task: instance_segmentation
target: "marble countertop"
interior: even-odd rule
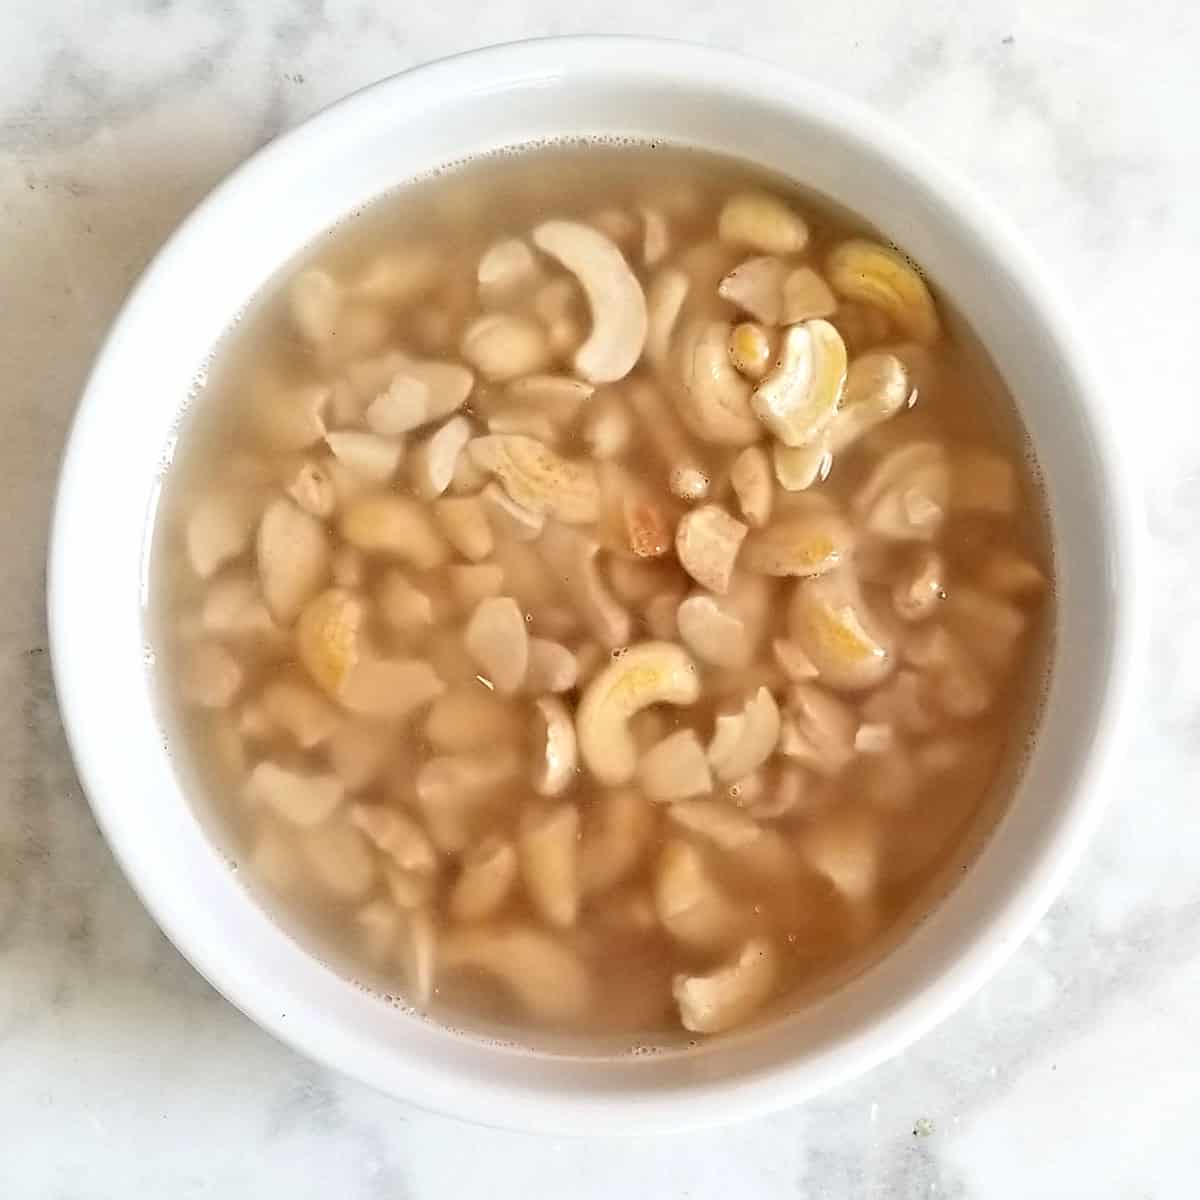
[[[1200,586],[1200,439],[1193,354],[1200,320],[1200,236],[1197,223],[1200,12],[1187,0],[964,0],[865,0],[857,4],[609,0],[599,18],[556,0],[443,1],[431,6],[309,0],[5,0],[0,16],[0,558],[0,930],[0,1194],[5,1200],[207,1196],[427,1200],[451,1196],[730,1197],[1157,1200],[1197,1195],[1200,1097]],[[43,552],[57,456],[90,359],[123,294],[171,228],[216,181],[254,148],[332,99],[372,79],[468,46],[539,34],[587,31],[682,35],[769,58],[876,105],[1003,205],[1075,297],[1080,320],[1099,337],[1125,418],[1130,454],[1144,461],[1154,607],[1149,689],[1107,820],[1072,882],[1029,942],[967,1007],[899,1059],[809,1105],[722,1132],[648,1140],[566,1142],[481,1130],[425,1114],[318,1069],[258,1030],[208,987],[158,933],[117,870],[91,819],[64,746],[48,670],[43,605]]]

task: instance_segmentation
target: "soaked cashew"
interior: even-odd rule
[[[448,903],[450,915],[457,921],[473,922],[487,919],[495,915],[510,897],[517,879],[518,869],[517,853],[511,842],[497,837],[488,837],[464,855],[460,874],[451,891]]]
[[[794,683],[805,682],[817,678],[818,672],[811,660],[795,642],[787,639],[775,639],[772,644],[773,657],[789,680]]]
[[[743,849],[761,838],[764,831],[752,816],[722,800],[691,800],[672,804],[668,812],[669,819],[683,829],[712,843],[722,850],[733,851]]]
[[[758,381],[764,376],[770,365],[773,356],[771,336],[759,325],[752,322],[742,322],[731,329],[728,347],[730,360],[737,371],[750,380]]]
[[[748,527],[732,517],[720,505],[709,504],[685,513],[677,526],[675,542],[676,553],[682,566],[697,582],[711,591],[722,594],[727,591],[740,547],[748,532]]]
[[[424,737],[440,752],[448,754],[487,749],[503,744],[519,744],[525,735],[521,716],[510,704],[477,682],[449,689],[433,701],[423,727]]]
[[[473,432],[470,422],[462,415],[451,419],[413,448],[408,465],[408,477],[417,496],[428,501],[440,496],[446,491],[453,477],[458,459]]]
[[[545,526],[546,517],[544,512],[536,511],[514,501],[499,483],[492,479],[480,492],[479,500],[484,508],[492,528],[497,536],[523,542],[536,540]]]
[[[335,458],[356,475],[367,481],[375,483],[385,483],[393,478],[399,466],[403,453],[403,444],[374,434],[355,431],[338,431],[326,434],[325,441]]]
[[[572,690],[579,679],[577,656],[564,645],[552,640],[533,637],[529,641],[529,659],[525,683],[526,690],[533,694],[562,693]]]
[[[771,476],[772,470],[767,454],[760,446],[751,446],[741,451],[735,459],[730,470],[730,483],[737,497],[742,514],[747,524],[755,529],[763,527],[770,519],[774,496]]]
[[[550,934],[522,925],[478,926],[448,931],[440,941],[438,963],[443,970],[474,969],[487,973],[506,988],[527,1013],[541,1021],[556,1023],[577,1021],[586,1013],[592,1003],[592,985],[586,967],[574,952]]]
[[[483,599],[476,608],[464,631],[464,645],[484,675],[501,695],[513,695],[519,690],[525,678],[528,664],[528,629],[522,610],[511,596]]]
[[[323,439],[326,432],[325,415],[332,397],[331,388],[320,384],[307,384],[290,388],[264,378],[253,390],[251,396],[251,422],[259,438],[267,447],[280,452],[295,452],[309,448]]]
[[[896,251],[862,239],[853,239],[836,246],[826,259],[826,271],[830,284],[838,295],[879,308],[909,337],[923,345],[937,340],[940,328],[936,307],[924,281],[907,259]]]
[[[749,665],[755,649],[755,640],[747,626],[747,621],[734,607],[725,605],[721,599],[704,591],[686,597],[679,605],[676,616],[678,635],[688,649],[703,662],[720,667],[741,668]]]
[[[718,950],[736,940],[745,928],[745,916],[725,894],[713,878],[698,848],[684,840],[672,840],[667,843],[659,857],[654,878],[655,908],[663,928],[674,938],[690,948],[707,951]]]
[[[593,636],[606,648],[615,649],[628,643],[632,630],[632,620],[629,613],[612,595],[602,577],[596,562],[600,544],[594,539],[569,527],[551,524],[547,527],[538,543],[537,549],[548,567],[553,571]]]
[[[832,467],[832,455],[830,451],[828,434],[823,434],[807,446],[790,447],[776,440],[772,445],[772,467],[777,482],[786,492],[800,492],[827,478]]]
[[[341,900],[348,901],[362,900],[370,890],[376,878],[376,864],[369,845],[361,833],[343,819],[335,818],[318,828],[305,830],[300,839],[301,850],[315,880],[331,894]]]
[[[407,361],[397,371],[384,390],[379,393],[366,410],[366,420],[371,431],[386,436],[397,436],[419,428],[423,425],[448,417],[462,406],[474,387],[474,373],[462,365],[430,361]]]
[[[837,310],[837,300],[831,288],[817,272],[808,267],[799,267],[790,271],[783,280],[780,324],[790,325],[814,319],[831,317]]]
[[[254,531],[254,514],[242,496],[230,493],[214,493],[204,497],[194,505],[188,519],[185,536],[188,558],[194,572],[201,579],[209,579],[226,563],[240,556],[249,547]]]
[[[415,500],[392,493],[380,493],[361,497],[347,508],[340,521],[341,534],[350,544],[366,553],[400,559],[418,570],[431,570],[444,564],[449,556],[449,548],[431,519],[425,506]]]
[[[722,279],[717,291],[721,298],[735,305],[757,320],[772,326],[779,324],[782,309],[784,281],[788,273],[787,265],[778,257],[764,256],[747,259]]]
[[[263,761],[254,768],[244,786],[244,796],[250,804],[264,806],[291,824],[304,828],[316,827],[327,821],[341,805],[345,796],[344,786],[337,777],[329,774],[311,774],[292,770],[270,761]]]
[[[668,472],[668,487],[672,494],[689,503],[702,501],[709,492],[711,477],[704,460],[694,448],[674,411],[653,386],[636,378],[628,386],[627,399],[639,421],[642,432]]]
[[[355,664],[346,675],[338,696],[343,706],[351,712],[380,719],[401,720],[410,716],[444,691],[446,685],[429,662],[418,659],[364,658]]]
[[[988,555],[979,569],[977,580],[984,589],[1010,598],[1027,599],[1038,595],[1045,590],[1047,583],[1046,577],[1038,566],[1026,558],[1006,549],[996,549]]]
[[[410,1000],[417,1006],[427,1005],[432,995],[437,961],[437,933],[431,914],[426,910],[419,909],[408,914],[402,925],[401,957]]]
[[[574,805],[564,803],[548,808],[538,807],[527,810],[523,817],[517,839],[517,849],[521,875],[531,903],[545,921],[560,928],[574,924],[579,906],[579,814]]]
[[[375,847],[389,857],[402,871],[434,874],[438,865],[436,851],[421,826],[409,816],[400,810],[379,805],[355,804],[348,811],[350,822],[362,832]]]
[[[435,625],[437,613],[433,598],[426,590],[415,585],[398,570],[388,570],[381,578],[376,595],[380,615],[388,626],[400,633],[410,636],[417,635]]]
[[[894,353],[872,352],[857,357],[849,364],[842,403],[828,431],[828,446],[832,453],[841,453],[866,433],[899,412],[914,401],[916,396],[903,362]]]
[[[662,642],[642,642],[624,651],[587,686],[577,710],[576,719],[579,747],[584,763],[598,781],[607,786],[616,786],[629,781],[636,772],[637,751],[627,723],[634,714],[653,704],[666,703],[685,706],[696,702],[700,688],[699,674],[693,661],[679,646]]]
[[[466,565],[454,564],[447,569],[448,581],[460,611],[472,612],[481,600],[499,595],[505,587],[505,569],[495,561],[486,563]]]
[[[882,537],[897,540],[932,540],[940,531],[948,511],[951,493],[951,471],[944,447],[934,442],[905,443],[882,459],[855,496],[852,509],[867,530]]]
[[[298,274],[293,280],[288,292],[288,301],[291,318],[298,332],[311,343],[320,344],[326,340],[335,327],[344,303],[344,289],[327,271],[316,268],[310,268]]]
[[[849,900],[859,902],[868,899],[876,888],[879,872],[881,847],[879,821],[860,812],[848,812],[808,826],[800,836],[798,848],[803,859],[816,871],[827,878]]]
[[[750,775],[773,754],[779,741],[781,722],[779,710],[773,695],[767,688],[761,686],[739,711],[722,713],[716,717],[714,736],[708,748],[708,758],[714,773],[722,782],[731,783]]]
[[[581,432],[584,443],[588,448],[590,457],[596,460],[613,459],[626,453],[633,439],[634,427],[632,414],[622,398],[614,393],[605,393],[594,400],[584,420]]]
[[[479,562],[489,557],[494,547],[494,539],[486,508],[481,498],[473,496],[439,498],[433,505],[434,516],[446,538],[461,555],[473,562]]]
[[[890,672],[896,663],[890,639],[878,625],[852,576],[843,570],[826,575],[797,581],[789,609],[789,626],[793,638],[816,667],[822,682],[838,690],[857,691],[878,685]]]
[[[739,561],[746,570],[777,577],[813,577],[826,574],[848,559],[853,549],[853,534],[847,523],[834,513],[782,514],[764,528],[751,532],[745,541]]]
[[[226,708],[233,703],[244,682],[244,672],[238,660],[218,642],[200,641],[187,648],[182,665],[180,688],[186,701],[199,707],[211,709]]]
[[[658,742],[645,752],[637,766],[637,781],[647,796],[657,801],[672,801],[712,793],[713,781],[707,756],[695,730],[686,728],[677,731]]]
[[[341,692],[352,670],[359,664],[361,656],[360,633],[364,618],[363,604],[358,597],[344,590],[333,588],[323,592],[312,600],[301,613],[296,623],[295,638],[298,657],[301,663],[328,694],[337,697]]]
[[[522,761],[520,754],[510,746],[469,753],[437,756],[425,761],[417,772],[415,789],[417,801],[429,835],[439,850],[449,854],[461,853],[477,838],[477,819],[496,803],[496,790],[514,781],[521,773]]]
[[[290,624],[308,601],[317,593],[328,576],[330,553],[327,537],[320,522],[287,499],[281,498],[272,502],[263,513],[257,534],[256,551],[259,579],[265,601],[273,617],[281,623]]]
[[[480,259],[476,273],[481,297],[488,301],[504,300],[511,297],[521,289],[533,283],[539,273],[533,250],[520,238],[505,238],[489,246]]]
[[[761,380],[750,399],[752,410],[774,435],[788,447],[808,446],[830,426],[841,400],[847,372],[846,347],[834,326],[823,320],[811,320],[788,328],[783,337],[777,366]]]
[[[858,724],[854,709],[814,684],[802,683],[793,687],[789,693],[786,711],[781,722],[779,749],[781,754],[827,778],[834,778],[849,765],[855,754],[854,741]]]
[[[628,374],[640,358],[647,337],[647,309],[641,286],[616,245],[598,231],[580,223],[560,220],[546,222],[536,228],[532,235],[535,246],[558,261],[576,276],[587,298],[592,318],[592,329],[583,345],[574,353],[574,366],[578,373],[593,383],[614,382]]]
[[[787,255],[803,250],[808,240],[808,227],[802,218],[781,201],[765,192],[745,192],[734,195],[726,202],[720,213],[718,225],[719,235],[724,242],[748,246],[765,254]]]
[[[755,938],[746,942],[734,959],[707,975],[676,975],[672,987],[684,1027],[694,1032],[710,1034],[722,1032],[742,1023],[764,1004],[774,988],[778,973],[776,954],[770,942],[763,938]]]
[[[636,869],[649,846],[654,823],[654,815],[642,795],[630,788],[602,793],[585,811],[579,855],[579,879],[581,892],[584,897],[606,892],[624,880]]]
[[[327,741],[338,727],[339,719],[336,710],[316,691],[297,679],[275,679],[262,690],[261,701],[264,711],[272,724],[287,733],[301,749],[309,750]]]
[[[591,383],[566,376],[550,375],[530,375],[509,383],[504,394],[515,405],[542,413],[557,426],[561,427],[573,424],[585,404],[594,394],[595,386]]]
[[[566,705],[555,696],[543,696],[535,701],[534,732],[531,740],[536,754],[532,779],[534,790],[541,796],[557,796],[566,791],[573,782],[577,771],[578,755],[575,726]]]
[[[389,761],[392,748],[384,732],[371,723],[348,719],[339,725],[328,740],[326,752],[330,766],[349,791],[358,791],[368,786],[377,779]]]
[[[307,461],[300,464],[290,476],[284,486],[285,493],[303,510],[322,520],[326,520],[332,516],[337,504],[337,494],[330,476],[319,462]]]
[[[463,358],[486,379],[495,382],[503,382],[545,370],[551,359],[550,349],[541,326],[527,318],[505,313],[494,313],[476,319],[466,330],[460,347]]]
[[[673,333],[691,286],[691,279],[687,273],[677,268],[667,267],[657,273],[650,282],[647,294],[648,319],[646,345],[646,357],[655,370],[662,370],[666,365],[669,355]]]
[[[642,257],[644,265],[651,268],[655,266],[669,253],[671,244],[670,229],[666,215],[659,209],[651,207],[643,207],[641,211],[643,226]]]
[[[535,512],[543,513],[568,524],[588,524],[597,520],[600,510],[600,493],[594,466],[587,462],[564,458],[534,439],[515,435],[488,435],[469,442],[468,451],[476,464],[495,475],[513,501]]]
[[[924,620],[935,614],[946,595],[944,583],[946,575],[945,565],[940,554],[931,548],[923,547],[916,552],[894,584],[892,590],[892,605],[897,615],[908,622]]]
[[[693,435],[707,443],[737,446],[751,445],[762,437],[762,429],[751,406],[750,386],[731,363],[728,349],[731,333],[730,324],[718,321],[699,321],[685,332],[680,353],[682,385],[677,405],[680,416]]]

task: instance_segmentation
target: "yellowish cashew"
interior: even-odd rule
[[[780,441],[791,447],[807,446],[830,426],[841,400],[847,372],[847,350],[835,327],[825,320],[814,319],[788,328],[783,337],[777,366],[761,380],[750,399],[753,411]]]
[[[881,310],[909,337],[923,344],[933,343],[939,337],[940,325],[935,304],[923,279],[906,258],[897,251],[863,239],[851,239],[835,247],[826,260],[826,273],[833,288],[842,297],[873,306]]]
[[[762,429],[751,407],[749,383],[735,369],[729,355],[730,324],[719,321],[701,321],[686,331],[680,353],[683,388],[678,405],[680,416],[693,434],[705,442],[723,445],[742,446],[751,445],[762,437]]]
[[[647,310],[642,288],[617,246],[605,235],[586,225],[569,221],[556,220],[543,223],[533,231],[533,241],[540,250],[556,259],[577,277],[587,297],[592,316],[592,331],[574,354],[574,366],[581,376],[594,383],[612,382],[622,378],[633,369],[641,355],[647,336]]]
[[[595,468],[591,463],[564,458],[534,439],[518,435],[492,435],[474,439],[467,447],[471,457],[478,466],[496,475],[513,501],[535,512],[541,512],[569,524],[588,524],[596,521],[600,514],[600,493]]]
[[[722,241],[748,246],[765,254],[790,254],[802,250],[808,241],[809,232],[805,221],[785,204],[770,194],[759,192],[744,192],[732,196],[725,204],[719,216],[718,230]]]
[[[652,641],[638,644],[623,652],[589,684],[578,707],[576,718],[579,748],[585,764],[597,780],[608,786],[617,786],[633,779],[637,764],[637,748],[628,726],[634,714],[654,704],[690,705],[698,699],[700,690],[699,672],[693,660],[676,644]]]

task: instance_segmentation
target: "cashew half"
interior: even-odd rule
[[[878,685],[896,665],[891,640],[881,628],[868,607],[854,578],[843,570],[822,576],[798,581],[789,607],[789,625],[792,636],[816,667],[822,682],[838,690],[857,691]]]
[[[312,828],[328,820],[344,801],[345,789],[338,777],[327,774],[312,774],[294,771],[269,761],[263,761],[256,766],[245,783],[244,795],[251,803],[265,806],[290,823],[303,828]]]
[[[779,741],[781,722],[779,710],[773,695],[766,687],[760,687],[738,712],[719,714],[716,719],[714,735],[708,749],[709,761],[716,776],[724,782],[731,783],[750,775],[773,754]]]
[[[849,526],[834,513],[814,512],[782,515],[765,528],[753,531],[747,538],[739,560],[746,570],[777,577],[810,577],[826,574],[848,558],[853,548],[853,535]]]
[[[609,787],[629,782],[636,772],[637,750],[627,723],[634,714],[655,703],[690,705],[698,699],[700,691],[699,673],[694,662],[679,646],[663,642],[643,642],[624,651],[589,684],[578,707],[576,719],[579,746],[584,762],[597,780]]]
[[[256,548],[259,577],[265,601],[273,617],[282,624],[290,624],[309,600],[317,593],[328,576],[330,552],[327,538],[322,523],[288,499],[280,497],[265,510],[259,525]]]
[[[948,512],[951,496],[951,469],[946,451],[940,443],[923,441],[906,444],[886,455],[877,465],[855,496],[852,509],[868,531],[888,539],[930,541],[940,532]]]
[[[666,267],[657,273],[650,282],[647,295],[648,325],[646,344],[646,355],[651,365],[657,370],[662,370],[668,361],[671,339],[677,322],[690,288],[691,280],[687,273],[675,267]]]
[[[855,754],[854,741],[858,725],[856,714],[848,705],[814,684],[804,683],[793,687],[789,693],[787,709],[782,722],[779,748],[781,754],[827,778],[834,778],[849,765]]]
[[[512,891],[518,875],[517,853],[511,842],[493,836],[485,839],[463,857],[461,871],[451,891],[448,903],[450,915],[457,921],[478,921],[493,916],[505,903]]]
[[[473,389],[475,378],[471,370],[458,364],[435,361],[413,361],[402,362],[385,389],[370,403],[366,413],[367,424],[374,432],[387,436],[394,436],[409,432],[423,425],[449,416],[461,407]]]
[[[676,975],[671,990],[679,1006],[682,1025],[691,1031],[708,1034],[720,1033],[742,1023],[766,1001],[774,987],[778,973],[777,956],[772,944],[764,938],[754,938],[744,944],[734,959],[707,975]]]
[[[340,524],[342,536],[353,546],[365,552],[400,559],[418,570],[431,570],[444,564],[449,556],[449,549],[424,505],[413,499],[391,493],[379,493],[361,497],[344,512]]]
[[[758,192],[737,193],[727,200],[720,213],[718,223],[719,235],[723,241],[748,246],[767,254],[790,254],[802,250],[808,241],[808,227],[802,218],[781,201],[768,193]]]
[[[730,481],[746,523],[756,529],[765,525],[770,519],[774,495],[771,464],[765,450],[760,446],[752,446],[740,451],[730,468]]]
[[[533,511],[544,513],[568,524],[590,524],[598,519],[600,512],[600,495],[595,468],[591,463],[563,458],[535,439],[516,435],[491,435],[474,439],[468,446],[469,453],[477,465],[497,476],[511,498],[517,503]]]
[[[562,803],[547,809],[540,806],[526,811],[521,823],[517,844],[519,864],[526,891],[534,907],[546,922],[559,927],[574,925],[579,905],[579,813],[573,804]]]
[[[916,399],[908,372],[900,358],[891,353],[875,351],[856,357],[848,367],[842,403],[828,431],[828,449],[835,454],[846,449],[866,433],[900,411]]]
[[[697,734],[694,729],[686,728],[677,731],[658,742],[645,753],[638,765],[636,778],[647,796],[657,801],[673,801],[711,793],[713,782],[708,760]]]
[[[781,323],[787,325],[818,318],[828,318],[837,311],[837,299],[824,279],[813,268],[801,266],[790,271],[783,283]]]
[[[514,695],[524,682],[528,663],[528,628],[520,607],[512,597],[503,596],[481,600],[465,629],[464,644],[469,654],[487,678],[502,695]]]
[[[762,437],[762,429],[751,406],[750,385],[734,368],[728,352],[731,328],[728,323],[717,321],[700,321],[685,332],[681,351],[682,391],[678,398],[678,409],[683,421],[695,436],[706,442],[722,445],[743,446],[753,444]]]
[[[579,873],[582,895],[589,896],[606,892],[623,880],[635,870],[649,846],[656,816],[643,796],[633,789],[620,789],[603,793],[586,809],[580,849]]]
[[[188,518],[185,538],[189,561],[196,575],[202,579],[209,579],[227,562],[241,555],[249,546],[254,530],[254,515],[242,495],[224,492],[206,495],[196,503]]]
[[[593,383],[613,382],[629,374],[640,357],[647,337],[647,314],[645,298],[640,284],[615,244],[597,230],[576,222],[556,220],[543,223],[533,231],[533,241],[540,250],[557,260],[577,277],[587,297],[592,317],[592,330],[574,355],[574,365],[579,374]]]
[[[667,470],[669,491],[680,499],[692,503],[703,500],[710,490],[711,474],[703,458],[694,448],[673,407],[669,406],[655,387],[641,379],[633,379],[628,386],[627,399],[639,421],[642,433]]]
[[[826,273],[833,288],[841,296],[873,306],[884,312],[909,337],[922,344],[929,344],[939,337],[940,325],[935,304],[924,281],[907,259],[897,251],[863,239],[851,239],[833,248],[826,261]]]
[[[465,331],[461,346],[462,357],[486,379],[495,382],[503,382],[544,370],[549,365],[551,356],[544,332],[539,324],[527,318],[507,313],[493,313],[477,318]]]
[[[385,483],[393,478],[403,455],[404,443],[375,434],[352,430],[341,430],[326,434],[325,441],[334,457],[352,472],[364,480],[374,483]]]
[[[673,840],[667,843],[658,860],[654,881],[655,907],[662,925],[673,938],[692,948],[709,951],[722,948],[740,936],[745,926],[744,914],[726,895],[713,878],[699,849],[687,841]]]
[[[686,571],[701,585],[718,594],[724,594],[728,589],[737,555],[749,528],[731,516],[720,505],[708,504],[684,514],[676,528],[675,549],[680,562]]]
[[[596,539],[564,525],[549,524],[537,544],[537,550],[573,602],[592,635],[610,650],[628,644],[632,631],[632,619],[629,613],[613,596],[600,573],[596,560],[600,547]]]
[[[823,320],[812,320],[788,328],[783,337],[778,364],[758,385],[749,401],[753,411],[770,430],[788,447],[808,446],[831,424],[841,399],[847,371],[846,347],[834,326]]]
[[[408,462],[408,477],[418,497],[428,501],[440,496],[447,490],[453,477],[458,457],[472,436],[472,426],[465,416],[455,416],[445,423],[414,448]]]
[[[555,696],[542,696],[535,701],[535,709],[533,743],[537,755],[533,772],[533,788],[541,796],[557,796],[566,791],[573,781],[576,773],[578,758],[576,730],[566,705]]]
[[[784,281],[789,269],[782,260],[772,255],[747,259],[723,278],[718,288],[718,295],[764,323],[773,326],[779,324],[782,307]]]

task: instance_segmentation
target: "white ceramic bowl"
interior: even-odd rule
[[[460,56],[381,82],[333,106],[255,155],[201,204],[163,248],[115,323],[83,397],[63,466],[50,555],[50,632],[60,703],[78,768],[100,825],[133,884],[167,935],[215,987],[266,1029],[326,1064],[419,1105],[490,1124],[569,1132],[651,1131],[729,1121],[797,1102],[890,1056],[952,1010],[998,966],[1042,914],[1095,822],[1134,661],[1135,511],[1125,460],[1114,443],[1102,392],[1041,271],[997,215],[908,141],[868,112],[762,63],[679,43],[587,38],[515,44]],[[779,1022],[682,1053],[591,1060],[534,1054],[484,1043],[405,1015],[332,973],[285,935],[252,900],[199,826],[180,787],[155,716],[143,621],[150,525],[179,416],[216,340],[261,285],[292,255],[339,219],[416,173],[504,145],[585,134],[687,142],[771,166],[843,203],[909,250],[968,319],[1008,381],[1045,472],[1058,574],[1058,624],[1050,693],[1036,745],[1018,792],[978,859],[942,905],[881,963],[818,1005]]]

